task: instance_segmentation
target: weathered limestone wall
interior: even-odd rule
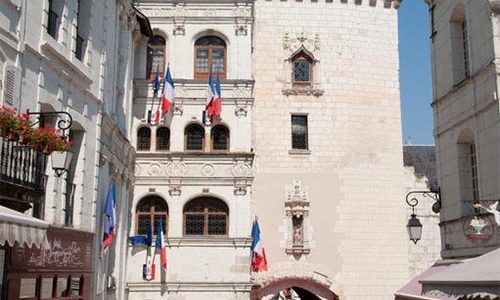
[[[269,263],[271,267],[295,259],[292,255],[287,255],[284,241],[291,228],[286,228],[285,203],[287,186],[300,179],[304,189],[308,189],[310,206],[310,225],[303,230],[309,232],[310,253],[301,255],[298,263],[305,265],[319,265],[331,284],[331,289],[343,299],[387,299],[408,279],[408,259],[402,159],[397,40],[397,10],[378,1],[356,3],[349,1],[317,2],[277,1],[258,1],[255,8],[254,47],[255,102],[254,109],[254,140],[256,155],[256,177],[253,196],[254,210],[259,216]],[[291,70],[287,61],[302,46],[314,56],[314,86],[309,95],[293,89],[290,83]],[[307,114],[309,151],[291,151],[291,117],[293,113]],[[295,273],[292,266],[287,272],[291,277]]]

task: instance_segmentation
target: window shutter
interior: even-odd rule
[[[16,107],[19,107],[19,95],[20,75],[20,71],[16,66],[8,65],[5,70],[4,91],[4,104]]]

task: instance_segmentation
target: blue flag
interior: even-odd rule
[[[152,243],[152,230],[151,225],[148,225],[146,233],[146,236],[142,235],[140,235],[129,237],[129,242],[134,246],[141,244],[143,244],[149,247]]]

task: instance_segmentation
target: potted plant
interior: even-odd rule
[[[1,106],[0,109],[0,134],[4,137],[6,137],[12,140],[13,139],[17,139],[15,136],[16,133],[14,132],[17,127],[18,121],[18,117],[16,113],[16,109],[11,107]]]

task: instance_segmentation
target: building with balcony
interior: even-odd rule
[[[18,140],[11,141],[4,137],[0,137],[0,203],[2,210],[0,221],[3,227],[0,254],[0,272],[2,280],[1,299],[123,299],[123,290],[119,276],[125,267],[120,260],[127,236],[129,207],[133,188],[135,151],[128,140],[131,113],[134,43],[144,35],[152,35],[148,20],[127,1],[47,0],[41,1],[9,0],[0,2],[0,103],[19,112],[31,112],[32,127],[42,127],[49,130],[70,127],[60,132],[71,139],[73,156],[71,163],[62,174],[54,173],[51,156],[29,148]],[[101,251],[102,238],[103,208],[107,193],[113,184],[115,188],[116,242],[106,251]]]
[[[130,235],[146,235],[150,224],[154,234],[162,221],[167,242],[168,266],[166,271],[159,268],[158,257],[151,248],[130,245],[126,285],[129,299],[193,299],[269,299],[290,288],[304,299],[388,299],[408,278],[408,242],[405,230],[406,219],[404,193],[407,186],[402,154],[400,118],[397,37],[397,1],[198,1],[164,2],[141,0],[135,6],[150,19],[155,35],[136,48],[133,123],[130,139],[136,148],[135,184]],[[172,109],[158,122],[149,122],[160,108],[160,98],[154,98],[151,82],[157,70],[161,78],[168,66],[173,75],[175,99]],[[251,224],[257,215],[269,267],[267,272],[249,274]],[[208,79],[211,68],[221,78],[222,115],[208,124],[203,117],[207,96]],[[156,266],[155,278],[143,278],[142,269],[147,260],[154,257]]]

